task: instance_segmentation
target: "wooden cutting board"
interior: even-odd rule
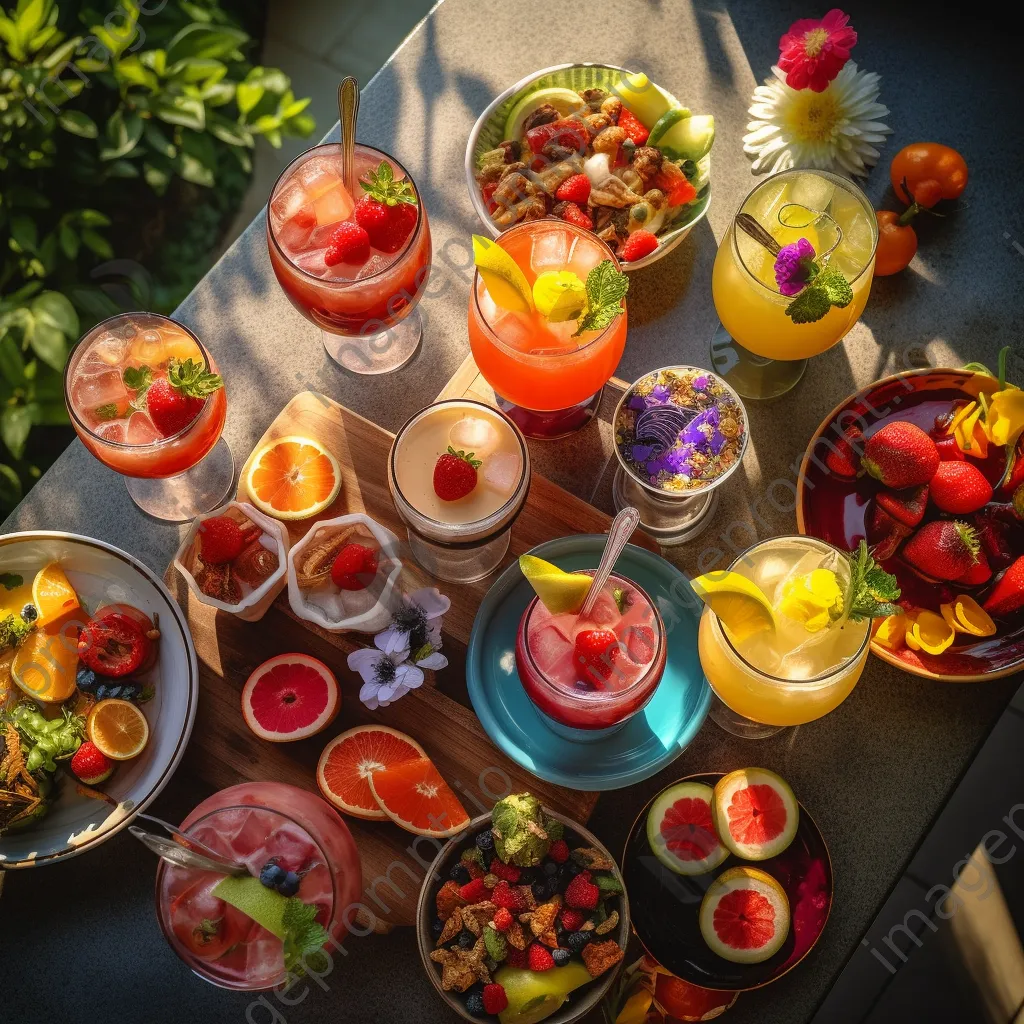
[[[474,584],[455,586],[436,582],[405,556],[400,586],[407,592],[434,584],[453,601],[444,623],[444,648],[450,666],[437,673],[427,673],[426,683],[388,708],[370,711],[358,701],[359,677],[347,669],[346,654],[373,641],[370,636],[329,634],[292,614],[284,591],[261,621],[251,624],[197,602],[172,565],[164,575],[169,588],[186,612],[199,659],[201,697],[195,726],[185,759],[185,768],[218,789],[245,781],[278,780],[316,791],[315,767],[327,739],[360,723],[379,722],[408,733],[422,744],[472,816],[481,813],[507,792],[530,790],[549,806],[581,822],[587,822],[598,795],[569,790],[540,781],[505,756],[490,742],[471,709],[465,683],[465,655],[477,607],[498,574]],[[321,395],[303,391],[277,417],[259,444],[291,433],[317,438],[335,455],[342,467],[343,485],[337,500],[318,519],[363,511],[405,540],[405,531],[395,511],[387,484],[386,461],[394,435]],[[260,740],[246,728],[240,710],[240,692],[250,672],[265,659],[292,650],[321,658],[336,674],[343,693],[341,712],[325,733],[297,743],[275,744]],[[361,853],[365,902],[380,928],[413,924],[417,894],[427,866],[439,846],[438,841],[414,837],[393,825],[346,818]],[[502,567],[540,542],[570,534],[607,532],[610,517],[534,473],[528,501],[513,530],[511,549]],[[292,542],[300,540],[317,520],[289,523]],[[240,475],[239,498],[244,501],[248,460]],[[657,550],[652,541],[637,534],[633,541]]]

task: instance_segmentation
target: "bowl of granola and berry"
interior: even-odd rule
[[[484,226],[494,236],[516,223],[553,216],[595,232],[612,247],[626,271],[649,265],[679,244],[706,213],[710,199],[710,155],[715,129],[713,115],[695,114],[644,74],[612,65],[575,63],[546,68],[522,79],[499,95],[478,118],[470,135],[465,158],[466,178],[473,204]]]
[[[419,949],[426,972],[443,1000],[466,1021],[497,1020],[502,1024],[573,1024],[599,1004],[617,973],[630,933],[629,905],[618,866],[606,848],[584,827],[545,807],[530,793],[508,795],[444,846],[429,869],[419,900],[417,927]]]

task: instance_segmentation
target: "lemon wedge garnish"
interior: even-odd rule
[[[592,584],[592,577],[582,574],[568,573],[553,564],[538,557],[526,554],[519,557],[520,568],[543,604],[553,614],[558,614],[577,611],[581,607]]]
[[[493,301],[501,308],[520,313],[530,313],[534,308],[531,290],[525,276],[519,266],[503,248],[491,239],[478,235],[472,235],[474,259],[477,268]]]
[[[538,311],[547,318],[549,322],[561,322],[578,319],[583,313],[587,305],[587,295],[585,283],[572,271],[546,271],[539,275],[533,285],[533,300]]]
[[[729,571],[711,573],[692,579],[691,583],[696,593],[719,618],[736,641],[741,642],[756,633],[776,628],[775,615],[770,601],[757,585],[738,573]]]

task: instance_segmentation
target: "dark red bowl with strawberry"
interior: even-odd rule
[[[864,537],[885,569],[896,576],[902,589],[901,607],[936,612],[965,594],[988,612],[997,630],[989,637],[956,632],[952,645],[938,654],[904,645],[894,650],[873,639],[873,653],[904,670],[926,678],[950,682],[984,681],[1009,675],[1024,667],[1024,521],[1011,500],[1022,472],[1014,470],[1005,484],[1006,448],[990,443],[984,459],[965,454],[948,428],[957,411],[996,391],[999,384],[988,374],[963,370],[927,368],[886,377],[842,402],[824,420],[807,446],[798,479],[797,518],[799,531],[852,551]]]

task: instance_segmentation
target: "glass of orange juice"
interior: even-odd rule
[[[747,195],[721,243],[713,269],[713,298],[721,325],[711,345],[713,367],[745,398],[773,398],[790,390],[802,377],[809,357],[822,353],[840,341],[860,318],[868,298],[873,277],[878,231],[873,209],[865,194],[848,179],[826,171],[789,169],[763,180]],[[778,249],[804,238],[813,246],[817,265],[838,271],[849,285],[853,298],[843,307],[833,305],[822,317],[812,322],[797,322],[786,312],[794,296],[781,293],[774,267]],[[752,221],[766,233],[761,242],[742,226]]]
[[[625,347],[627,322],[624,298],[620,300],[621,311],[601,329],[579,331],[580,320],[564,315],[577,312],[570,297],[562,310],[549,313],[542,297],[539,304],[534,298],[541,276],[572,274],[578,282],[577,296],[593,270],[606,261],[620,275],[619,264],[611,249],[592,233],[555,218],[522,223],[502,233],[497,240],[474,238],[474,246],[500,247],[509,258],[501,270],[518,281],[517,290],[525,290],[521,308],[505,308],[502,294],[493,295],[479,261],[470,298],[468,330],[472,353],[480,372],[495,391],[498,407],[516,423],[527,437],[551,439],[564,436],[585,425],[597,411],[603,386],[612,377]]]

